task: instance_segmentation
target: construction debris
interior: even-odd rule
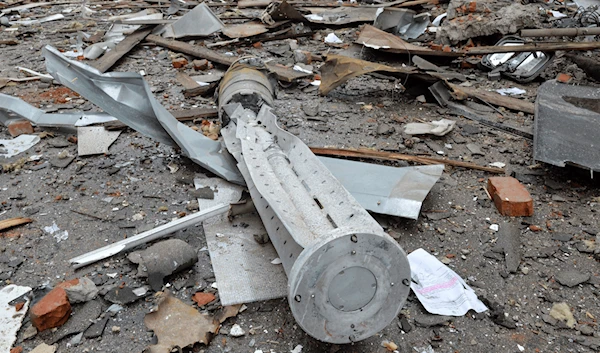
[[[523,351],[579,350],[600,351],[596,321],[600,313],[592,294],[600,281],[594,269],[600,259],[597,210],[600,199],[595,183],[598,107],[600,9],[597,0],[541,2],[502,0],[390,0],[88,1],[56,1],[6,0],[0,4],[0,135],[1,173],[0,203],[0,303],[0,352],[123,351],[171,352],[207,350],[298,353],[320,349],[310,339],[332,344],[352,343],[355,351],[373,351],[373,337],[388,351],[478,351],[473,347],[491,346]],[[390,322],[402,329],[403,340],[391,336]],[[406,300],[411,288],[419,301]],[[456,332],[467,332],[457,341]]]

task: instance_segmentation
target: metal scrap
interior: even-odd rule
[[[312,13],[304,16],[309,21],[313,23],[332,25],[342,25],[351,23],[366,22],[372,22],[375,20],[378,9],[376,8],[343,7],[329,9],[306,7],[308,8],[304,8]]]
[[[213,316],[208,314],[200,314],[197,309],[184,303],[167,292],[159,292],[157,303],[158,308],[145,316],[144,323],[157,337],[157,343],[146,348],[147,353],[169,353],[175,348],[183,349],[196,343],[209,344],[214,334],[216,334],[220,324],[230,317],[237,315],[240,307],[226,307],[220,312]]]
[[[406,67],[393,67],[340,55],[328,55],[325,63],[321,68],[321,83],[319,87],[319,94],[326,95],[332,90],[352,78],[374,72],[382,72],[403,77],[410,74],[415,74],[418,72],[414,68]]]
[[[76,268],[84,266],[106,258],[148,242],[164,237],[177,231],[191,226],[200,223],[205,220],[218,215],[229,212],[229,204],[220,204],[213,207],[178,219],[162,225],[150,230],[95,250],[71,259],[69,261]]]
[[[0,123],[6,125],[11,121],[25,119],[38,126],[57,127],[83,126],[95,123],[100,123],[117,120],[117,119],[105,113],[82,112],[74,113],[63,113],[55,114],[46,112],[33,106],[18,98],[3,94],[0,94]]]
[[[207,36],[223,29],[224,25],[221,21],[210,9],[204,2],[202,2],[175,22],[164,27],[163,37],[170,38],[177,38],[199,36]]]
[[[377,17],[373,26],[379,29],[390,32],[404,39],[415,39],[425,32],[430,22],[430,13],[425,13],[417,14],[416,11],[406,9],[386,8],[382,11],[378,12]]]
[[[299,138],[279,128],[269,105],[244,104],[247,98],[243,93],[219,104],[232,121],[221,131],[229,150],[237,160],[257,210],[278,253],[288,277],[289,288],[288,299],[292,312],[299,325],[312,336],[325,342],[344,343],[362,340],[378,332],[394,318],[408,295],[410,271],[404,251],[393,239],[384,233],[377,223],[342,186]],[[398,269],[392,274],[382,269],[391,267]],[[392,287],[390,283],[407,283]],[[351,286],[365,290],[349,290]],[[349,317],[343,314],[351,311],[353,315]],[[321,283],[317,278],[328,278]],[[326,333],[319,328],[327,326]],[[222,86],[221,91],[227,90],[227,86]],[[357,258],[349,254],[360,254]]]
[[[107,112],[126,124],[145,135],[153,138],[160,142],[180,147],[185,155],[203,167],[228,180],[239,183],[243,182],[233,159],[222,146],[220,142],[211,140],[200,133],[177,121],[153,96],[147,83],[142,76],[136,73],[114,73],[102,74],[97,70],[82,63],[69,60],[62,55],[55,49],[50,46],[46,46],[43,51],[48,71],[55,79],[97,105]]]
[[[597,137],[600,132],[600,91],[595,87],[567,85],[553,81],[547,81],[539,87],[536,102],[536,111],[534,123],[534,159],[543,162],[562,167],[568,164],[574,165],[594,171],[600,171],[600,160],[598,156],[596,145]]]

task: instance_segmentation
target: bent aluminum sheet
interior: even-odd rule
[[[356,199],[365,209],[378,213],[414,219],[418,218],[422,203],[434,184],[438,181],[444,170],[444,165],[431,165],[399,168],[347,160],[324,157],[318,157],[321,161],[342,184]]]
[[[600,158],[598,154],[600,130],[600,90],[595,87],[577,86],[564,84],[553,81],[548,81],[539,87],[535,107],[534,142],[534,159],[540,161],[562,167],[569,163],[596,171],[600,171]]]
[[[180,147],[185,155],[201,166],[230,181],[241,184],[243,180],[232,157],[222,146],[220,142],[211,140],[200,133],[177,121],[153,96],[148,85],[141,75],[134,73],[121,73],[117,72],[102,74],[96,69],[85,64],[67,59],[54,48],[47,45],[43,50],[48,72],[60,83],[75,91],[127,125],[145,135],[163,143]]]
[[[38,126],[53,127],[60,127],[83,126],[90,124],[107,122],[117,120],[117,119],[105,113],[84,112],[70,113],[60,113],[56,114],[48,113],[29,104],[18,98],[3,94],[0,94],[0,122],[5,125],[12,120],[16,120],[25,119]]]
[[[224,28],[224,25],[221,21],[210,9],[207,5],[203,2],[187,13],[172,24],[165,26],[165,31],[162,37],[171,38],[177,38],[199,36],[207,36]]]
[[[225,306],[279,298],[287,296],[287,278],[282,265],[275,265],[270,262],[279,257],[271,243],[260,244],[254,240],[254,235],[267,234],[260,218],[256,213],[247,213],[236,216],[231,223],[226,215],[215,217],[203,223],[204,231],[219,292],[220,303]],[[198,199],[200,210],[211,207],[220,203],[231,203],[239,201],[243,188],[218,178],[197,178],[194,180],[196,188],[209,187],[214,191],[214,199]]]

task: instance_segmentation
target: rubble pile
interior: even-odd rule
[[[600,0],[553,1],[468,0],[251,0],[193,1],[189,0],[57,1],[4,0],[0,6],[0,353],[39,352],[309,352],[530,352],[599,351],[600,241],[597,140],[600,135]]]

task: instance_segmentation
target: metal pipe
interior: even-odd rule
[[[69,261],[75,268],[79,268],[114,255],[121,252],[166,236],[180,230],[202,222],[212,217],[227,213],[230,207],[229,204],[221,204],[210,208],[175,220],[134,236],[103,247],[71,259]]]
[[[563,28],[541,29],[525,29],[521,30],[520,35],[522,37],[549,37],[564,36],[571,37],[593,35],[600,35],[600,27],[593,27],[591,28]]]

